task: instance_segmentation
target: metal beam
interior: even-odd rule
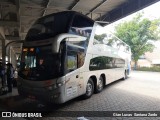
[[[110,23],[111,23],[124,17],[135,12],[144,8],[150,5],[159,1],[160,0],[128,0],[128,2],[126,2],[120,6],[119,6],[115,9],[106,14],[105,14],[100,18],[100,17],[95,20],[99,20],[102,19],[100,20],[106,21]]]
[[[98,4],[87,13],[86,15],[88,15],[94,11],[99,7],[104,4],[107,0],[104,0]]]
[[[5,63],[6,52],[5,45],[5,40],[4,36],[0,33],[0,38],[2,45],[1,43],[2,48],[1,53],[2,51],[2,64],[4,67]]]
[[[8,40],[20,40],[20,37],[18,36],[6,35],[5,34],[5,38]]]
[[[0,32],[0,40],[3,40],[4,38],[2,34]]]
[[[10,4],[14,5],[13,1],[9,1],[11,2],[7,1],[3,2],[5,1],[0,1],[0,5],[10,5]]]
[[[46,8],[47,4],[46,2],[46,4],[42,6],[32,5],[23,5],[23,8],[28,9],[44,9],[42,10],[43,12],[45,8]],[[50,7],[46,9],[52,10],[58,9],[63,10],[68,10],[65,8],[60,8],[54,5],[50,6],[47,7]],[[22,7],[22,6],[21,5],[21,7]]]
[[[24,43],[24,40],[18,40],[16,41],[12,41],[6,44],[5,47],[6,48],[10,45],[16,43]]]
[[[46,3],[44,11],[42,15],[43,16],[45,16],[47,8],[48,8],[50,0],[46,0]]]
[[[78,3],[80,0],[74,0],[74,1],[68,8],[68,10],[72,10]]]
[[[31,15],[22,15],[19,17],[30,17],[33,18],[31,17],[36,18],[42,17],[39,15],[33,15],[35,16]]]
[[[8,21],[0,20],[0,26],[1,26],[5,27],[3,26],[16,27],[20,27],[19,22],[12,21]]]
[[[17,9],[17,18],[20,23],[20,0],[15,0],[15,4]]]
[[[20,17],[20,0],[15,0],[15,4],[17,9],[17,18],[19,23],[18,36],[20,36],[20,31],[21,31],[21,17]],[[16,38],[16,39],[20,39],[20,38]],[[15,38],[14,38],[15,39]]]
[[[19,41],[14,41],[7,43],[5,47],[5,51],[6,53],[4,54],[8,55],[9,51],[8,53],[8,48],[11,44],[20,43],[24,43],[24,40],[17,40]]]

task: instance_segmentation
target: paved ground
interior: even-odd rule
[[[92,119],[99,120],[103,119],[106,120],[110,119],[113,120],[121,119],[126,120],[138,120],[136,119],[144,120],[142,119],[148,120],[152,119],[150,120],[160,119],[160,118],[156,117],[102,117],[98,117],[102,114],[109,114],[106,112],[97,112],[97,115],[94,111],[160,111],[160,93],[159,95],[160,87],[160,73],[152,72],[138,72],[132,71],[132,73],[128,79],[124,81],[121,80],[114,83],[110,85],[106,86],[102,92],[98,94],[94,94],[90,99],[84,100],[77,98],[66,103],[61,105],[53,105],[49,107],[44,106],[40,104],[38,103],[40,102],[31,101],[27,99],[23,99],[18,96],[16,90],[11,94],[15,96],[9,97],[12,95],[2,96],[0,98],[0,110],[5,110],[10,111],[8,110],[30,111],[47,111],[44,118],[37,118],[40,119],[50,120],[53,119],[65,120],[63,119],[70,120],[74,120],[77,118],[75,117],[71,118],[72,117],[48,117],[61,113],[56,111],[87,111],[85,112],[80,112],[80,115],[76,117],[78,117],[84,116],[86,118],[92,120]],[[65,116],[73,114],[73,115],[77,113],[75,112],[60,112]],[[91,117],[86,117],[87,114],[91,115]],[[87,112],[91,110],[92,112]],[[96,117],[92,117],[94,116],[98,116]]]

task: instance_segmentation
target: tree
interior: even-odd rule
[[[95,39],[99,41],[101,44],[103,40],[106,36],[106,34],[102,34],[100,35],[95,35]]]
[[[135,70],[137,67],[137,62],[140,56],[144,54],[145,52],[152,51],[154,47],[154,45],[149,41],[155,41],[159,39],[159,36],[160,30],[158,29],[160,24],[160,19],[150,20],[146,18],[143,18],[143,14],[139,13],[141,14],[137,14],[132,20],[128,21],[118,24],[115,28],[115,34],[122,40],[129,45],[130,45],[132,54],[132,57],[135,63]]]

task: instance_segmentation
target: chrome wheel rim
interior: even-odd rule
[[[103,87],[103,83],[101,78],[99,81],[98,89],[101,90]]]
[[[87,87],[86,92],[87,96],[90,96],[92,94],[92,90],[93,88],[91,83],[87,83]]]
[[[127,77],[127,72],[125,70],[125,80]]]

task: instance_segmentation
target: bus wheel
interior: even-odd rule
[[[128,78],[127,71],[125,69],[123,80],[127,79]]]
[[[97,90],[94,92],[99,93],[103,90],[104,85],[104,81],[101,75],[98,82],[98,85],[97,85],[95,90]]]
[[[86,88],[86,92],[83,96],[85,99],[90,98],[92,96],[94,89],[94,84],[92,79],[90,78],[88,81]]]

